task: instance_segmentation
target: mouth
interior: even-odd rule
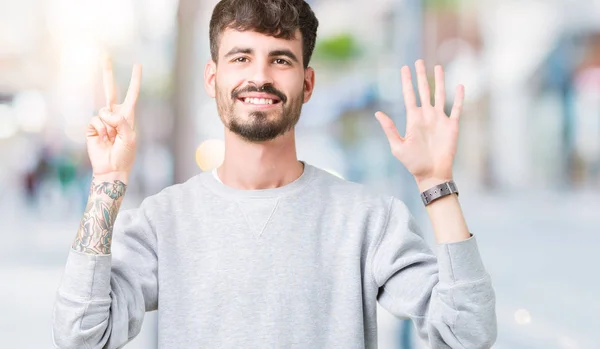
[[[263,98],[239,98],[239,100],[246,104],[261,105],[268,105],[277,104],[281,101],[277,99]]]
[[[248,96],[244,97],[240,97],[237,99],[245,105],[261,107],[268,107],[277,105],[281,103],[281,100],[275,97],[251,97]]]

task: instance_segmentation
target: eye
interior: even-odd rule
[[[277,59],[276,59],[273,61],[277,64],[289,65],[290,63],[286,60],[279,58]]]
[[[233,58],[232,62],[239,63],[244,63],[248,61],[249,60],[245,57],[238,57],[234,59]]]

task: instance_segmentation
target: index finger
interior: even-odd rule
[[[105,55],[102,61],[103,75],[103,81],[106,100],[107,107],[112,110],[112,106],[116,104],[116,90],[111,59],[108,55]]]
[[[135,64],[133,69],[131,78],[129,86],[125,100],[123,104],[125,111],[125,115],[128,117],[133,114],[139,95],[141,83],[142,72],[142,68],[141,64]],[[133,120],[129,120],[130,121],[133,125]]]

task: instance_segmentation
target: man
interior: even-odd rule
[[[210,25],[211,60],[205,67],[205,88],[216,100],[225,131],[225,159],[215,173],[203,173],[148,198],[137,208],[117,213],[127,185],[135,154],[134,110],[141,80],[141,67],[135,66],[125,103],[117,106],[110,63],[104,64],[107,107],[91,120],[86,140],[94,174],[89,201],[69,257],[56,302],[53,333],[57,348],[120,348],[139,333],[145,312],[159,309],[159,348],[375,348],[377,344],[376,301],[396,316],[412,319],[420,335],[433,348],[489,348],[496,338],[495,298],[489,275],[485,272],[474,238],[467,230],[456,194],[447,193],[448,185],[426,192],[427,208],[436,236],[437,257],[419,235],[412,216],[399,199],[371,194],[361,185],[344,181],[296,158],[294,131],[303,104],[310,100],[316,77],[309,63],[314,46],[318,22],[308,4],[301,0],[223,0],[215,7]],[[418,61],[415,68],[423,107],[417,107],[408,66],[402,69],[404,96],[408,111],[407,134],[402,138],[386,114],[377,113],[395,155],[414,176],[422,192],[451,181],[463,89],[459,87],[451,117],[444,115],[443,70],[436,66],[435,105],[431,107],[424,62]]]

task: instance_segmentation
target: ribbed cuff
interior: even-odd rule
[[[437,251],[440,282],[451,284],[469,282],[479,280],[487,276],[478,248],[476,241],[475,236],[472,236],[468,239],[460,242],[437,244]]]
[[[106,299],[110,297],[110,287],[111,263],[112,255],[97,255],[82,253],[71,249],[68,256],[65,270],[59,291],[65,295],[72,296],[85,300],[93,300]]]

